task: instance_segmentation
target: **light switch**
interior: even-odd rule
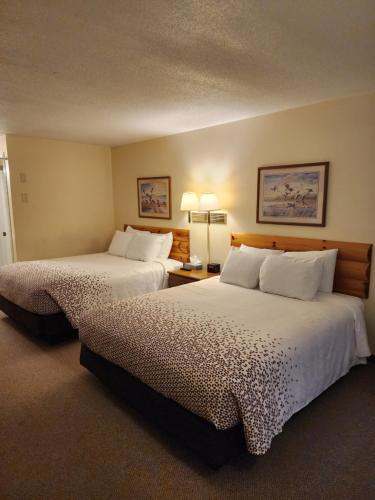
[[[26,173],[21,173],[19,174],[20,180],[21,183],[26,183],[27,181],[27,177]]]
[[[28,193],[21,193],[21,202],[24,203],[28,203]]]

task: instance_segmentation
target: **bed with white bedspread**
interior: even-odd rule
[[[108,252],[52,259],[14,263],[0,268],[0,308],[10,317],[32,332],[54,342],[67,335],[76,334],[81,314],[108,302],[159,290],[167,286],[168,270],[181,267],[183,262],[189,258],[189,230],[140,226],[125,226],[126,231],[116,231],[109,248]]]
[[[149,262],[138,261],[102,253],[62,258],[18,263],[3,266],[0,270],[0,294],[8,300],[30,312],[41,315],[50,315],[63,311],[73,327],[77,328],[80,315],[91,308],[116,299],[123,299],[144,293],[155,291],[166,287],[168,270],[178,267],[182,264],[172,259],[160,259]]]
[[[305,301],[263,293],[256,289],[248,289],[220,282],[218,277],[124,301],[109,304],[84,316],[80,323],[80,341],[92,351],[126,370],[156,391],[178,403],[186,409],[213,423],[217,429],[228,429],[242,422],[248,451],[254,454],[264,454],[269,448],[272,440],[281,430],[287,420],[357,364],[363,363],[369,354],[362,301],[358,298],[337,294],[318,293],[314,301]]]
[[[235,233],[231,235],[232,248],[224,265],[220,278],[214,278],[107,305],[82,317],[80,326],[81,364],[110,386],[128,402],[197,452],[212,466],[219,466],[240,452],[246,442],[247,451],[257,455],[264,454],[290,417],[300,410],[356,365],[364,363],[369,355],[362,297],[368,297],[372,244],[367,244]]]

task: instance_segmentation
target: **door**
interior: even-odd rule
[[[12,248],[12,239],[10,217],[10,211],[7,180],[7,160],[4,159],[0,159],[0,265],[8,264],[13,261]]]

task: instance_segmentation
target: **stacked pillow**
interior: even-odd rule
[[[309,260],[313,261],[313,260],[318,258],[322,263],[323,268],[322,273],[321,279],[318,290],[324,292],[328,293],[332,293],[335,270],[337,257],[338,249],[334,249],[330,250],[316,251],[294,252],[285,252],[282,256],[291,257],[296,259]]]
[[[240,286],[247,288],[255,288],[258,286],[260,269],[267,256],[280,254],[283,252],[278,250],[262,249],[242,245],[239,249],[232,247],[224,264],[220,279],[223,282]]]
[[[260,290],[265,292],[303,300],[312,300],[316,294],[321,281],[323,265],[319,258],[305,260],[300,258],[286,257],[282,255],[280,256],[270,256],[266,258],[260,269]]]
[[[125,256],[130,242],[134,236],[132,234],[117,230],[114,235],[111,242],[108,252],[111,255],[123,257]]]
[[[259,285],[261,291],[265,292],[303,300],[312,300],[318,291],[329,293],[332,291],[338,249],[322,251],[296,252],[283,252],[278,250],[260,249],[241,245],[240,249],[232,248],[225,262],[220,280],[224,282],[248,288],[255,288]]]
[[[162,241],[161,239],[154,238],[151,234],[147,234],[135,233],[133,236],[126,253],[126,258],[134,260],[139,260],[148,262],[156,259],[161,251]]]
[[[133,229],[130,225],[125,232],[120,231],[116,231],[108,251],[109,254],[124,257],[135,260],[150,261],[157,259],[168,259],[173,243],[173,236],[172,232],[164,234],[157,234],[146,231],[141,231]]]

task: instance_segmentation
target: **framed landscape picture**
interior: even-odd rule
[[[313,163],[264,167],[259,167],[258,172],[257,215],[257,223],[264,223],[314,226],[325,226],[329,162]]]
[[[139,217],[165,219],[171,219],[171,178],[168,176],[164,177],[157,177],[139,178],[137,179],[138,199],[138,205]]]

